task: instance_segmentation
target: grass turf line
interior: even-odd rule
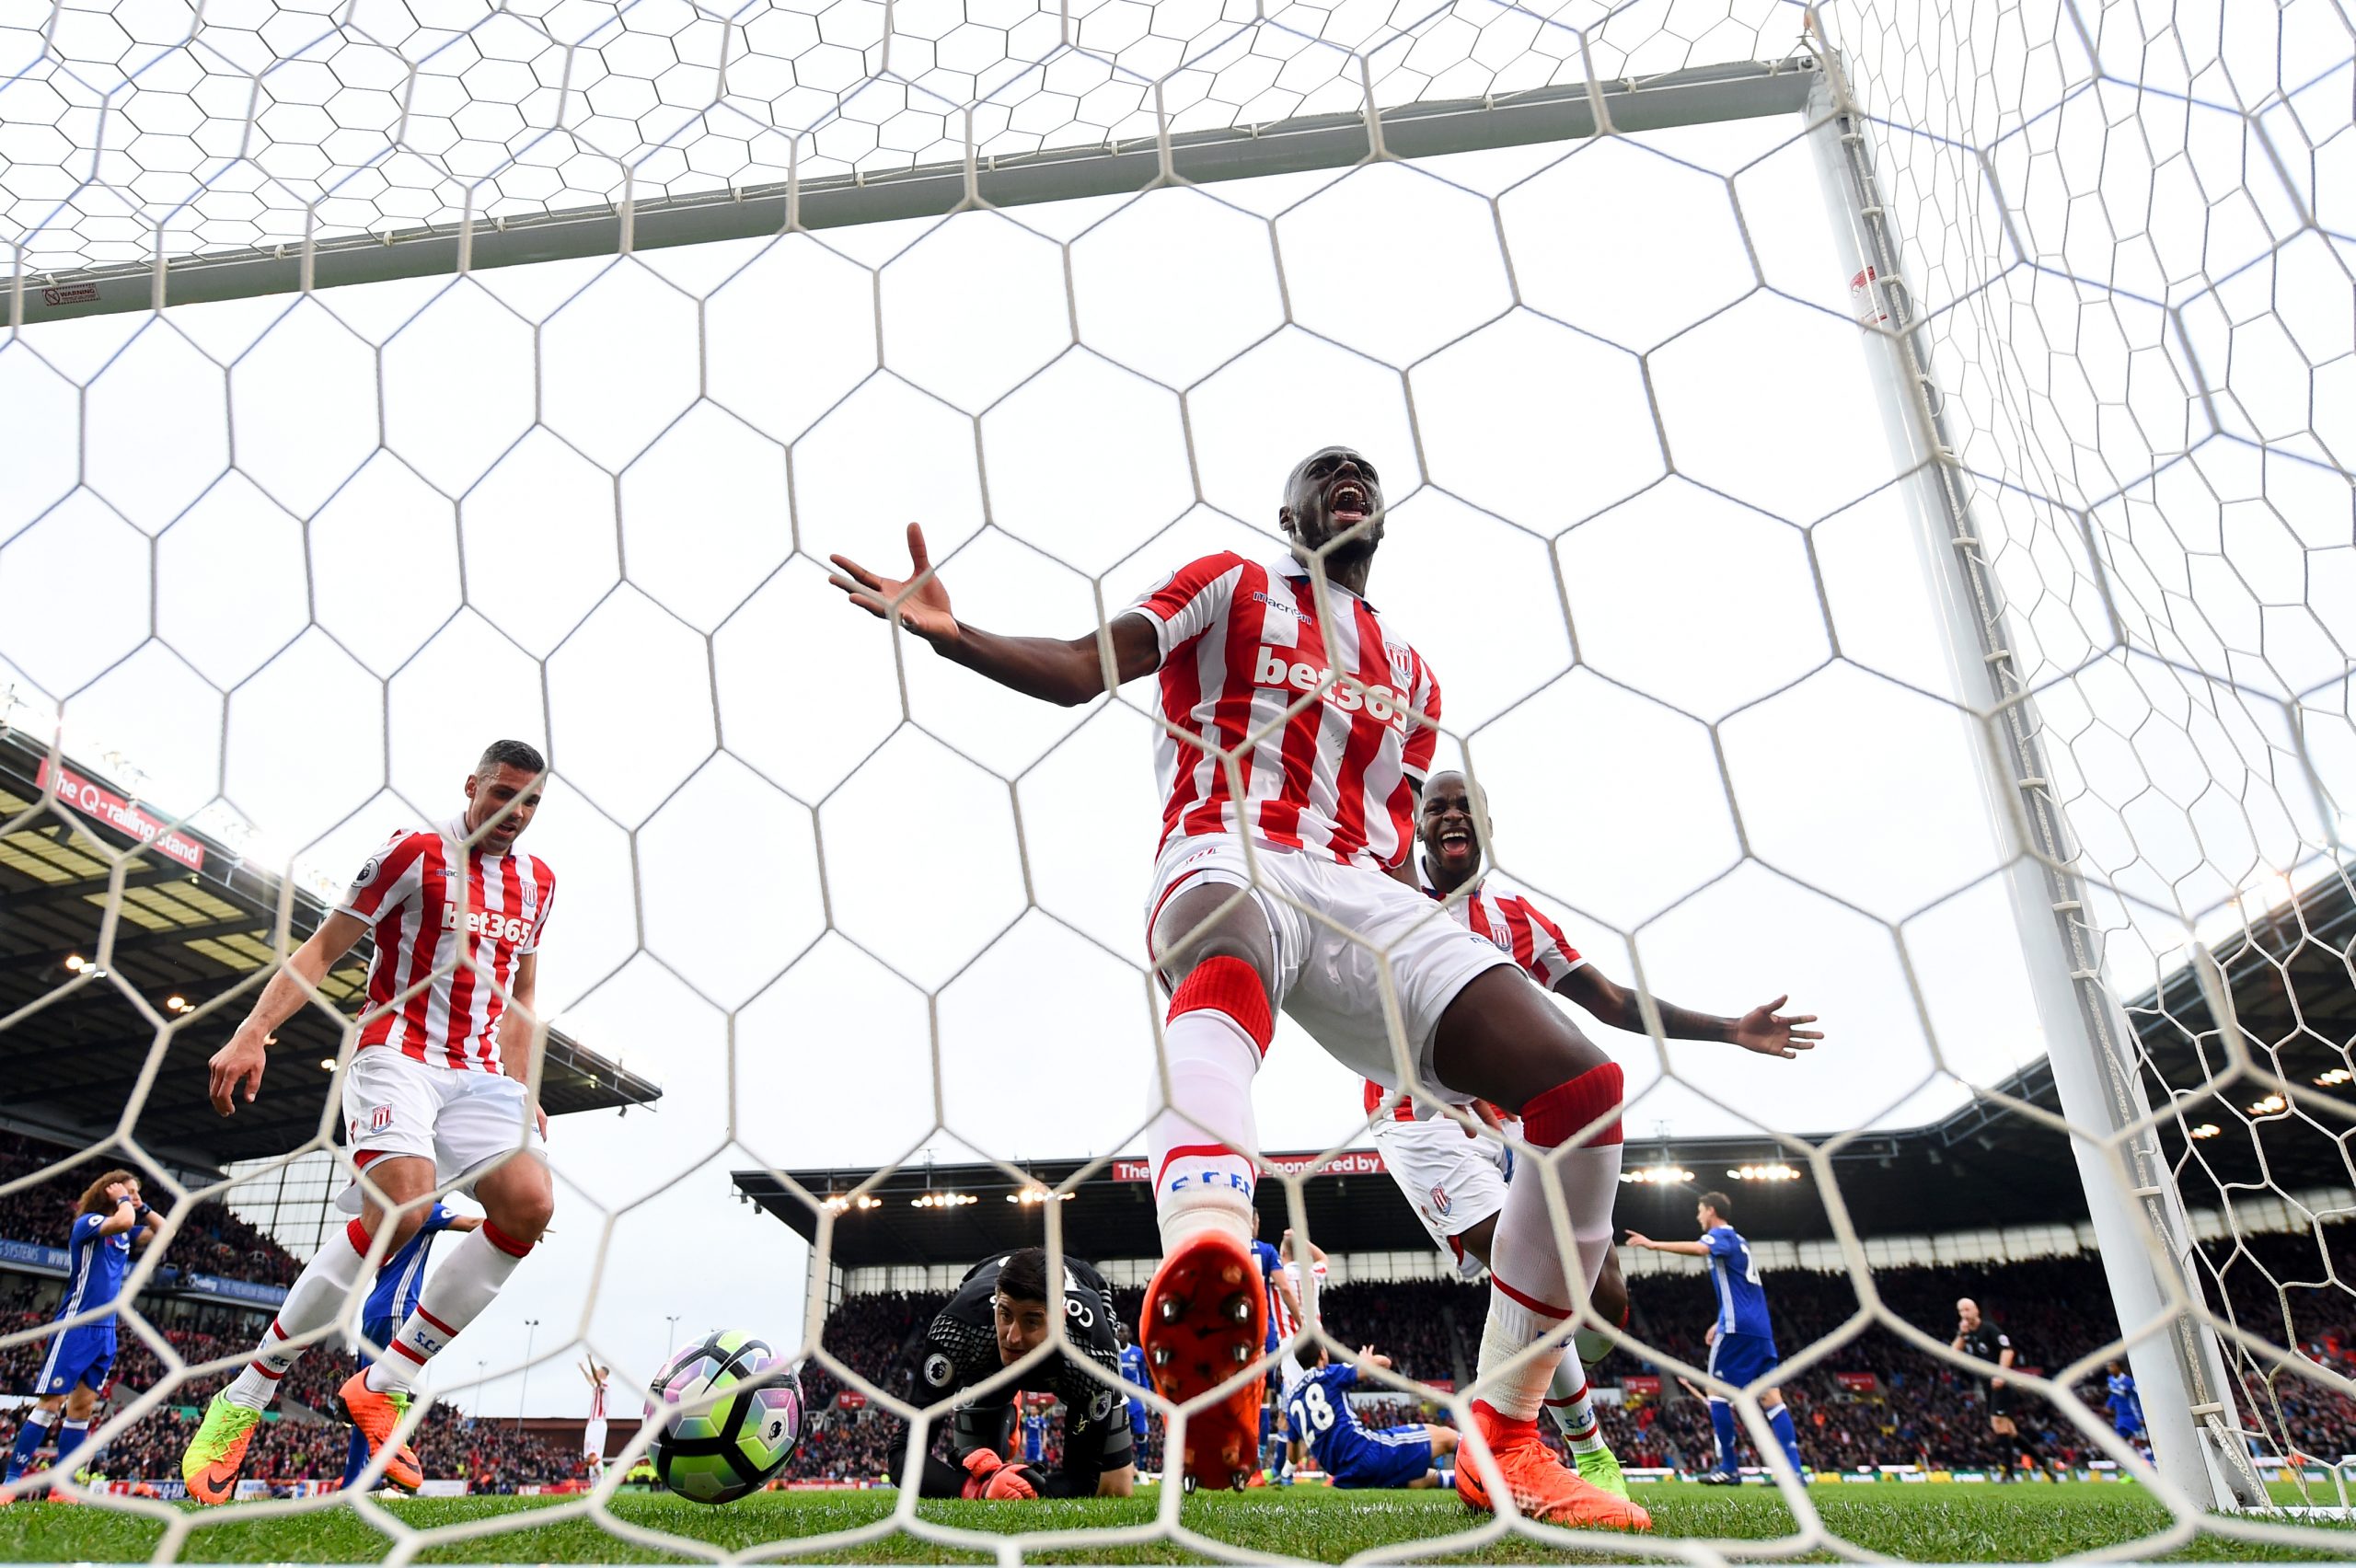
[[[2147,1536],[2165,1523],[2165,1510],[2133,1486],[2075,1483],[2060,1485],[1816,1487],[1813,1496],[1829,1527],[1857,1546],[1917,1562],[2038,1562]],[[1185,1506],[1186,1524],[1210,1538],[1322,1561],[1465,1528],[1469,1516],[1450,1493],[1299,1489],[1194,1497]],[[890,1513],[893,1493],[767,1493],[724,1508],[707,1508],[670,1496],[622,1496],[614,1512],[632,1523],[733,1550],[860,1527]],[[579,1518],[542,1527],[523,1522],[555,1499],[474,1497],[395,1501],[392,1512],[422,1529],[496,1516],[516,1518],[517,1528],[427,1550],[422,1562],[619,1562],[691,1561],[646,1552]],[[372,1562],[382,1559],[387,1539],[346,1508],[289,1517],[240,1520],[233,1507],[212,1514],[186,1545],[184,1562]],[[132,1562],[150,1557],[162,1533],[159,1524],[98,1506],[20,1504],[0,1511],[0,1562]],[[1642,1491],[1659,1535],[1769,1540],[1790,1532],[1793,1519],[1779,1497],[1765,1486],[1729,1492],[1669,1485]],[[983,1531],[1143,1524],[1153,1516],[1150,1498],[1117,1502],[926,1503],[926,1517]],[[990,1562],[902,1534],[856,1549],[796,1561],[907,1562]],[[2350,1557],[2206,1538],[2175,1556],[2181,1561],[2268,1561]],[[1047,1563],[1199,1562],[1161,1543],[1109,1550],[1034,1554]],[[1512,1540],[1446,1561],[1503,1563],[1605,1560]]]

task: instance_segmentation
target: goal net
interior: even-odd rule
[[[1381,469],[1390,510],[1369,594],[1441,674],[1440,761],[1478,781],[1486,860],[1532,893],[1591,963],[1643,997],[1643,1031],[1573,1015],[1627,1070],[1623,1227],[1682,1238],[1698,1193],[1731,1184],[1779,1318],[1780,1369],[1745,1389],[1709,1377],[1707,1282],[1629,1250],[1630,1322],[1585,1325],[1611,1436],[1657,1521],[1636,1551],[1909,1551],[1785,1462],[1761,1396],[1784,1389],[1818,1477],[2020,1474],[1956,1322],[1964,1296],[2020,1339],[2009,1399],[2038,1453],[2136,1502],[2015,1549],[2164,1551],[2200,1539],[2336,1549],[2356,1426],[2356,1169],[2349,1162],[2356,910],[2345,845],[2356,788],[2351,34],[2335,7],[1750,0],[1328,7],[1127,0],[231,6],[142,1],[28,11],[0,26],[0,205],[9,328],[0,356],[0,683],[23,774],[0,777],[0,1431],[23,1432],[73,1308],[75,1200],[104,1170],[139,1173],[161,1229],[130,1265],[84,1496],[166,1558],[235,1530],[271,1555],[752,1553],[1187,1550],[1232,1559],[1565,1545],[1557,1527],[1425,1509],[1383,1539],[1275,1532],[1173,1485],[1090,1513],[977,1513],[880,1490],[803,1508],[641,1496],[648,1425],[580,1475],[578,1360],[609,1366],[616,1417],[706,1328],[791,1346],[813,1412],[795,1480],[875,1482],[899,1422],[933,1442],[950,1413],[903,1375],[908,1337],[959,1271],[892,1251],[911,1172],[982,1170],[1059,1254],[1158,1107],[1163,1008],[1143,946],[1163,712],[1149,682],[1068,709],[990,688],[826,585],[833,554],[898,571],[911,519],[970,624],[1076,637],[1212,550],[1274,558],[1285,473],[1337,440]],[[555,1229],[436,1371],[416,1436],[434,1482],[585,1486],[518,1511],[340,1490],[342,1429],[311,1418],[350,1367],[357,1298],[258,1450],[253,1501],[200,1512],[179,1503],[179,1453],[303,1260],[339,1229],[361,960],[331,970],[270,1058],[267,1136],[202,1109],[206,1061],[391,828],[452,817],[471,760],[499,734],[543,747],[551,771],[529,843],[565,880],[539,975]],[[1295,1349],[1415,1336],[1379,1386],[1397,1420],[1467,1421],[1480,1318],[1367,1149],[1364,1089],[1284,1020],[1254,1094],[1265,1149],[1262,1208],[1317,1244],[1328,1192],[1401,1214],[1412,1248],[1335,1253]],[[1666,1036],[1667,1004],[1732,1014],[1786,993],[1828,1035],[1796,1063]],[[1714,1469],[1707,1397],[1739,1412],[1737,1455],[1782,1510],[1715,1514],[1675,1477]],[[1139,1203],[1134,1250],[1099,1258],[1126,1313],[1159,1243]],[[60,1558],[95,1550],[14,1508],[0,1537]],[[1179,1412],[1150,1395],[1149,1482]],[[753,1167],[799,1236],[743,1201]]]

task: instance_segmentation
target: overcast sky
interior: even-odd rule
[[[267,862],[340,881],[394,827],[454,814],[471,756],[496,734],[548,744],[559,775],[526,842],[560,877],[540,989],[564,1030],[664,1086],[657,1111],[558,1123],[559,1228],[453,1359],[513,1366],[530,1317],[543,1355],[583,1328],[634,1378],[659,1360],[670,1314],[794,1335],[805,1259],[783,1228],[730,1200],[730,1168],[1083,1155],[1139,1147],[1156,1009],[1140,970],[1140,924],[1158,821],[1144,682],[1078,710],[1030,705],[889,636],[823,584],[830,550],[895,569],[904,523],[921,519],[961,615],[989,628],[1073,636],[1200,553],[1274,554],[1278,485],[1306,450],[1350,442],[1384,471],[1393,507],[1369,596],[1435,663],[1446,690],[1444,765],[1470,757],[1490,790],[1502,865],[1546,896],[1590,959],[1683,1005],[1733,1012],[1784,993],[1824,1020],[1825,1047],[1795,1064],[1601,1032],[1630,1072],[1632,1132],[1693,1134],[1916,1124],[2041,1055],[1968,722],[1852,312],[1852,254],[1796,121],[1763,121],[1217,187],[522,269],[47,327],[0,351],[0,415],[21,438],[0,473],[0,676],[36,714],[63,708],[70,753],[135,761],[156,808],[237,813]],[[2134,906],[2105,901],[2119,992],[2141,991],[2236,886],[2268,905],[2327,839],[2326,804],[2296,767],[2285,698],[2309,692],[2309,755],[2340,801],[2356,778],[2343,690],[2356,588],[2331,469],[2215,448],[2096,513],[2133,577],[2122,613],[2167,656],[2099,669],[2043,699],[2076,828]],[[2106,638],[2072,525],[2008,497],[1990,519],[2029,654],[2050,675]],[[1357,1085],[1285,1022],[1256,1093],[1270,1148],[1345,1144],[1362,1124]],[[2077,348],[2096,403],[2163,408],[2160,328],[2134,314]],[[1984,409],[1999,349],[1966,319],[1954,329],[1958,408]],[[2134,443],[2062,390],[2053,429],[2105,432],[2085,453],[2135,473]],[[1993,464],[2031,464],[1991,414],[1973,438]],[[573,1381],[543,1370],[534,1409],[581,1408]],[[2118,487],[2039,450],[2083,502]],[[2261,696],[2223,701],[2196,675],[2231,671]],[[2221,570],[2226,547],[2278,575],[2248,585]],[[2049,337],[2095,316],[2039,299]],[[2101,130],[2064,116],[2053,156]]]

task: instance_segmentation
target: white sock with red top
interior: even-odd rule
[[[1499,1219],[1491,1257],[1492,1297],[1479,1354],[1478,1380],[1484,1400],[1501,1416],[1519,1423],[1535,1420],[1564,1353],[1558,1344],[1507,1371],[1506,1365],[1576,1311],[1610,1250],[1623,1144],[1618,1114],[1623,1094],[1622,1069],[1607,1062],[1536,1097],[1523,1109],[1523,1138],[1537,1149],[1555,1149],[1586,1133],[1586,1143],[1552,1157],[1579,1255],[1575,1277],[1559,1251],[1538,1159],[1519,1159]]]
[[[1207,958],[1195,967],[1173,993],[1163,1039],[1170,1092],[1165,1105],[1158,1078],[1149,1091],[1159,1113],[1149,1126],[1149,1155],[1155,1175],[1157,1209],[1164,1253],[1208,1228],[1224,1230],[1248,1243],[1258,1139],[1250,1088],[1274,1032],[1267,996],[1255,971],[1242,960],[1223,955]]]
[[[414,1310],[400,1326],[382,1355],[367,1370],[367,1387],[379,1391],[411,1389],[423,1367],[491,1304],[520,1262],[533,1250],[533,1243],[518,1241],[487,1220],[477,1230],[462,1238],[454,1252],[430,1275]]]
[[[1560,1359],[1543,1405],[1574,1451],[1586,1451],[1604,1447],[1584,1367],[1576,1356],[1566,1355]]]
[[[223,1392],[228,1402],[260,1412],[268,1406],[284,1375],[309,1347],[286,1343],[330,1325],[346,1310],[361,1274],[372,1235],[356,1217],[340,1233],[329,1237],[302,1271],[256,1350],[255,1356]]]

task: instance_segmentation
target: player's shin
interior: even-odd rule
[[[5,1481],[12,1482],[19,1478],[30,1465],[50,1435],[58,1418],[57,1412],[36,1406],[27,1412],[17,1435],[5,1474]]]
[[[1248,1240],[1257,1135],[1250,1089],[1274,1029],[1266,994],[1257,973],[1240,958],[1208,957],[1196,965],[1174,992],[1163,1039],[1169,1082],[1166,1101],[1159,1081],[1150,1091],[1159,1111],[1148,1131],[1149,1151],[1156,1174],[1157,1210],[1164,1252],[1207,1229],[1224,1229],[1239,1241]]]
[[[254,1356],[223,1393],[228,1401],[258,1412],[266,1408],[284,1375],[307,1350],[308,1343],[289,1343],[332,1324],[346,1309],[361,1274],[372,1236],[359,1219],[352,1219],[341,1232],[330,1235],[306,1266],[257,1348]]]
[[[91,1467],[97,1452],[88,1443],[90,1420],[67,1418],[60,1424],[57,1441],[58,1452],[55,1469],[60,1477],[72,1477],[84,1469]]]
[[[1805,1466],[1796,1439],[1796,1426],[1788,1404],[1779,1404],[1769,1412],[1769,1424],[1796,1473],[1804,1471]]]
[[[1720,1472],[1730,1476],[1738,1473],[1739,1462],[1736,1417],[1731,1403],[1727,1401],[1714,1397],[1708,1401],[1716,1446],[1716,1467]]]
[[[1557,1366],[1543,1406],[1574,1452],[1604,1447],[1584,1366],[1576,1355],[1564,1355]]]
[[[1499,1219],[1491,1258],[1492,1297],[1481,1343],[1478,1374],[1484,1397],[1500,1415],[1514,1422],[1534,1420],[1563,1355],[1559,1344],[1508,1369],[1508,1365],[1575,1311],[1610,1251],[1623,1138],[1618,1117],[1623,1082],[1619,1066],[1606,1062],[1532,1099],[1523,1109],[1523,1137],[1540,1150],[1560,1150],[1547,1161],[1519,1159]],[[1542,1163],[1548,1164],[1559,1183],[1578,1254],[1576,1271],[1565,1265],[1550,1211]],[[1583,1137],[1579,1147],[1562,1147]]]
[[[366,1376],[367,1388],[378,1391],[410,1389],[425,1366],[492,1302],[517,1265],[533,1251],[533,1244],[511,1238],[488,1220],[462,1239],[450,1256],[431,1274],[414,1309],[394,1335],[384,1355],[369,1366]]]

